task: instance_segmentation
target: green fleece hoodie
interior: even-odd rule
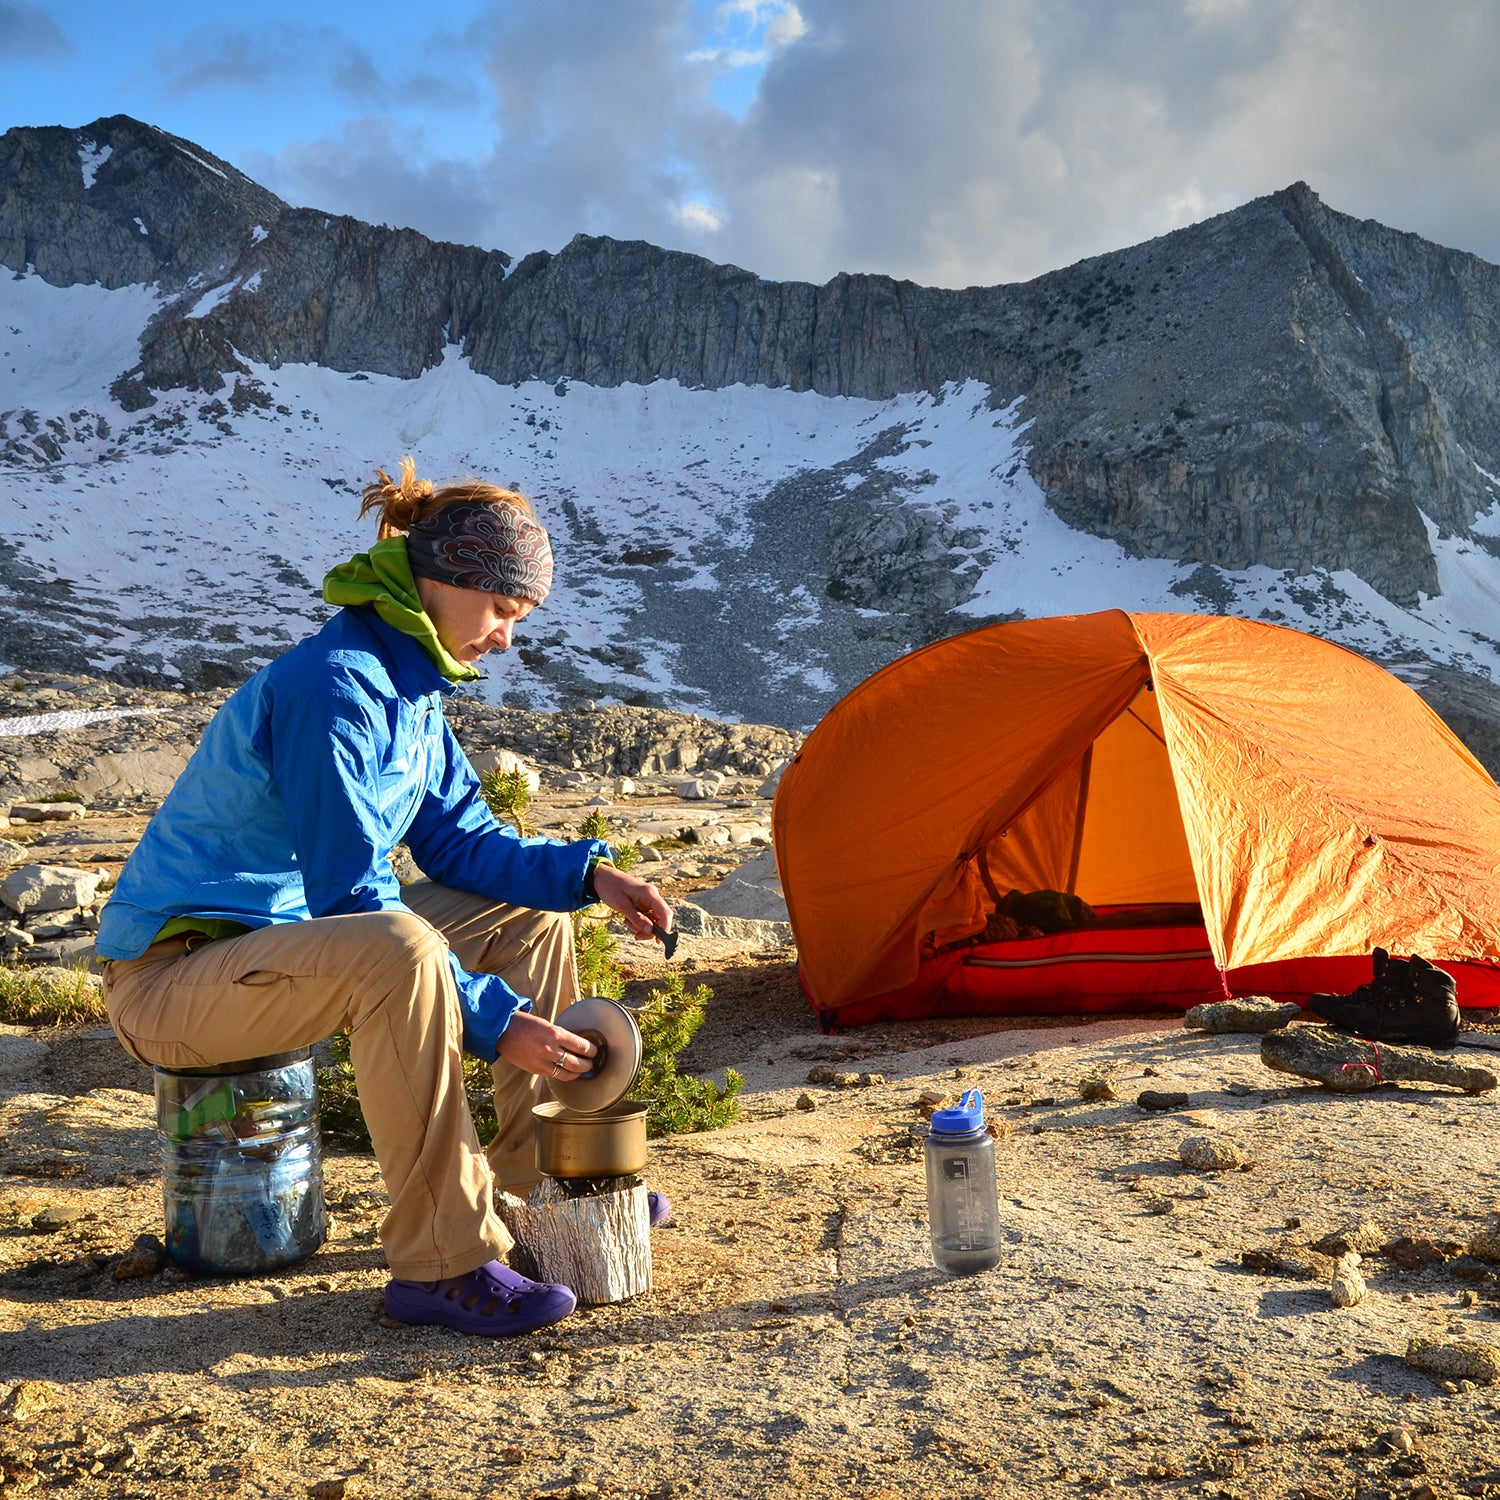
[[[405,536],[389,537],[330,571],[324,579],[323,596],[328,603],[343,606],[371,604],[386,623],[419,641],[444,677],[454,682],[474,681],[482,677],[478,669],[458,663],[446,650],[423,608],[409,563]]]

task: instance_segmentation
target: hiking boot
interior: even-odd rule
[[[1315,993],[1309,997],[1308,1007],[1311,1012],[1331,1024],[1342,1007],[1352,1004],[1376,1005],[1388,1000],[1397,999],[1405,993],[1407,962],[1402,960],[1392,960],[1384,948],[1377,946],[1373,950],[1373,980],[1346,994]]]
[[[1454,978],[1416,954],[1406,961],[1390,959],[1384,949],[1374,949],[1374,980],[1345,996],[1313,995],[1308,1007],[1340,1031],[1372,1041],[1399,1044],[1413,1043],[1433,1047],[1452,1047],[1456,1042],[1460,1025]]]

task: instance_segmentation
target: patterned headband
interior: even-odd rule
[[[462,587],[542,603],[550,590],[555,566],[547,532],[525,513],[507,504],[463,501],[441,507],[423,521],[409,527],[405,535],[412,574]]]

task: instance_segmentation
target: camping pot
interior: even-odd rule
[[[616,1103],[603,1110],[587,1113],[571,1110],[554,1100],[534,1106],[536,1165],[542,1175],[554,1178],[597,1178],[632,1175],[643,1171],[647,1162],[646,1104],[638,1102]]]

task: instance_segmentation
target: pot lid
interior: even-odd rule
[[[616,1002],[600,997],[587,997],[571,1005],[556,1017],[555,1024],[593,1041],[600,1051],[590,1072],[564,1081],[546,1079],[552,1097],[568,1108],[582,1113],[595,1113],[616,1104],[634,1087],[641,1069],[643,1049],[639,1030],[630,1012]]]

